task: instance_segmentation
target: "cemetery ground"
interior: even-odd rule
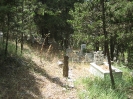
[[[120,68],[123,72],[123,79],[119,81],[116,81],[116,88],[115,90],[111,89],[111,87],[110,80],[106,81],[96,78],[89,73],[89,63],[87,63],[69,62],[69,75],[70,77],[68,79],[63,77],[63,71],[61,67],[57,65],[58,60],[63,59],[63,53],[61,52],[52,54],[48,53],[41,53],[36,50],[32,50],[34,49],[30,47],[26,46],[24,46],[24,50],[23,55],[15,55],[15,52],[11,54],[9,54],[7,58],[4,58],[2,50],[1,49],[0,56],[0,99],[133,99],[133,79],[130,74],[130,70],[125,68],[126,67],[122,66]],[[11,47],[9,45],[10,52],[14,51],[13,45],[12,44]]]

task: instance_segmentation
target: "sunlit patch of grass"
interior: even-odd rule
[[[115,79],[115,87],[117,88],[113,89],[111,87],[111,83],[110,78],[105,80],[103,79],[102,79],[95,77],[89,77],[80,79],[77,81],[76,82],[76,86],[82,85],[82,89],[80,89],[78,90],[79,98],[82,99],[128,99],[128,98],[132,99],[132,97],[131,93],[133,93],[133,76],[129,73],[131,73],[131,70],[127,68],[128,67],[121,65],[122,66],[118,66],[118,64],[112,64],[118,67],[116,68],[118,68],[123,71],[122,79],[121,80]]]
[[[111,88],[111,84],[110,80],[106,80],[106,81],[102,79],[98,78],[93,78],[87,77],[89,78],[84,78],[79,80],[78,82],[77,80],[77,85],[81,85],[84,87],[78,91],[79,95],[79,98],[82,99],[127,99],[128,97],[128,93],[129,95],[130,91],[129,89],[132,85],[130,81],[131,80],[115,80],[115,84],[116,88],[114,89]]]

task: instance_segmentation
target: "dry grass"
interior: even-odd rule
[[[52,52],[50,48],[46,51],[41,54],[37,51],[31,49],[27,46],[25,46],[24,58],[17,57],[15,56],[9,57],[5,60],[1,59],[0,64],[0,98],[3,99],[69,99],[78,99],[76,87],[72,88],[68,88],[68,83],[67,79],[62,76],[63,75],[62,71],[63,71],[57,64],[57,62],[58,60],[63,58],[62,53],[63,52],[56,53],[52,53]],[[73,77],[72,79],[77,79],[81,77],[84,77],[89,75],[89,71],[88,70],[89,66],[88,64],[80,63],[69,63],[69,69],[71,69]]]
[[[106,71],[109,71],[109,66],[104,65],[100,65],[101,68]]]

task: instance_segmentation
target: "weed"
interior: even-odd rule
[[[86,78],[83,78],[76,82],[78,83],[75,83],[79,85],[80,84],[84,85],[84,88],[81,90],[79,90],[79,95],[80,99],[126,99],[128,98],[128,94],[132,92],[128,89],[131,88],[132,88],[132,84],[131,79],[129,76],[129,71],[127,75],[127,72],[126,72],[123,75],[123,79],[119,80],[116,79],[115,81],[116,87],[117,88],[113,90],[112,88],[111,90],[111,84],[110,79],[107,80],[106,78],[106,80],[95,77],[92,80],[90,77]],[[126,69],[125,69],[125,71],[128,71]]]

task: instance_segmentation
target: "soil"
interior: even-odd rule
[[[25,59],[13,58],[8,58],[8,63],[6,60],[1,65],[1,58],[0,61],[0,99],[79,99],[78,96],[78,90],[83,90],[84,85],[79,85],[77,86],[73,83],[77,80],[83,77],[90,77],[91,75],[89,72],[89,63],[75,63],[69,62],[69,77],[67,78],[63,77],[63,71],[62,67],[57,64],[58,60],[63,60],[63,56],[59,56],[59,54],[41,53],[39,53],[39,51],[32,50],[27,46],[26,45],[24,51],[25,51],[24,55]],[[17,65],[15,67],[16,62],[14,61],[17,61]],[[100,66],[106,69],[104,66]]]
[[[77,91],[78,87],[74,85],[74,81],[82,77],[85,77],[90,75],[89,70],[89,62],[88,64],[80,63],[75,63],[69,62],[69,78],[67,78],[63,77],[63,69],[57,64],[58,60],[63,59],[62,58],[62,56],[60,56],[60,59],[56,56],[58,55],[47,54],[49,53],[45,54],[43,53],[39,58],[39,54],[41,53],[37,53],[32,51],[33,52],[30,54],[25,54],[25,57],[29,57],[29,55],[32,59],[32,62],[34,62],[35,66],[33,71],[29,73],[34,77],[34,78],[37,84],[37,89],[39,90],[39,94],[37,95],[36,93],[30,92],[28,93],[33,96],[32,97],[32,98],[29,97],[28,99],[78,99]],[[32,58],[30,55],[32,54]],[[40,58],[41,56],[41,60],[40,62]],[[24,97],[26,97],[25,95]],[[34,90],[34,87],[33,88]]]
[[[6,60],[2,60],[0,56],[0,99],[78,99],[78,95],[77,90],[82,88],[80,87],[82,86],[75,86],[74,82],[78,79],[82,77],[87,77],[90,75],[89,70],[89,64],[79,63],[75,63],[69,62],[69,77],[67,78],[63,77],[63,71],[62,67],[57,64],[58,60],[63,60],[61,53],[60,51],[60,57],[59,54],[50,54],[50,51],[45,51],[48,53],[41,53],[38,51],[32,49],[27,46],[24,46],[24,58],[22,58],[10,55]]]

